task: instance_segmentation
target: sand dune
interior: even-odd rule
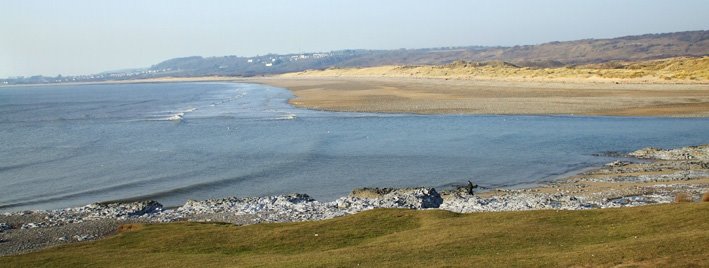
[[[306,108],[337,111],[380,112],[434,114],[570,114],[624,116],[672,116],[703,117],[709,116],[709,57],[697,58],[680,58],[631,63],[613,62],[602,65],[587,65],[570,68],[539,69],[519,68],[502,63],[482,64],[460,62],[443,66],[388,66],[354,69],[333,69],[286,74],[279,76],[242,80],[289,88],[297,96],[290,101],[294,105]]]

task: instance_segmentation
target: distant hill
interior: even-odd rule
[[[520,66],[532,66],[536,63],[558,61],[565,65],[570,65],[605,62],[614,60],[629,61],[656,59],[680,56],[703,56],[709,54],[709,31],[693,31],[661,34],[650,34],[635,36],[629,36],[610,39],[589,39],[565,42],[552,42],[539,45],[514,47],[491,51],[485,55],[489,59],[510,61]]]
[[[629,61],[657,59],[681,56],[709,56],[709,31],[689,31],[683,32],[629,36],[607,39],[589,39],[561,42],[551,42],[542,44],[508,47],[483,47],[479,46],[417,49],[381,50],[346,50],[321,53],[312,53],[277,55],[275,54],[253,57],[226,56],[222,57],[191,57],[170,59],[150,67],[154,76],[196,76],[211,75],[248,76],[276,74],[314,69],[324,69],[334,67],[366,67],[386,65],[434,65],[447,64],[460,60],[473,62],[502,61],[521,67],[556,67],[586,64],[595,64],[613,61]]]
[[[97,74],[66,77],[53,77],[37,76],[0,79],[0,85],[17,84],[75,82],[137,79],[167,77],[222,76],[237,76],[246,77],[335,68],[368,67],[394,65],[445,65],[456,61],[475,62],[502,62],[518,67],[542,68],[559,67],[570,67],[589,64],[599,64],[622,61],[638,61],[687,56],[698,57],[709,55],[709,30],[629,36],[607,39],[589,39],[509,47],[484,47],[480,46],[385,50],[344,50],[328,52],[290,54],[281,55],[273,54],[251,57],[230,56],[214,57],[204,57],[196,56],[170,59],[154,65],[149,68],[107,72]]]

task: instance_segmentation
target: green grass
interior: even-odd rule
[[[311,266],[329,267],[338,266],[364,266],[368,267],[407,266],[611,266],[619,265],[640,266],[709,266],[709,202],[583,211],[539,211],[459,214],[442,211],[421,211],[386,209],[375,210],[325,221],[281,224],[263,224],[239,227],[227,224],[203,223],[179,223],[144,225],[103,240],[58,247],[34,253],[0,258],[0,266],[9,267],[73,267],[88,266],[111,267],[214,267],[274,266],[278,267]]]

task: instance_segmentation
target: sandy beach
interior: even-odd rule
[[[289,102],[301,108],[335,111],[435,114],[505,114],[528,115],[586,115],[631,116],[704,117],[709,116],[709,84],[697,83],[639,83],[621,80],[597,80],[587,79],[542,81],[538,80],[508,79],[465,80],[430,78],[368,77],[340,77],[278,76],[240,80],[244,82],[256,82],[289,89],[297,96]]]
[[[198,77],[169,77],[146,79],[78,83],[62,83],[57,85],[205,82],[224,82],[259,83],[288,89],[296,96],[288,102],[296,107],[330,111],[390,113],[437,114],[546,115],[646,116],[659,117],[709,117],[709,81],[704,79],[694,80],[681,79],[665,80],[654,78],[612,78],[565,77],[548,76],[524,77],[506,74],[494,77],[484,76],[476,77],[448,75],[436,76],[406,76],[395,74],[377,75],[368,74],[358,76],[360,69],[346,70],[336,69],[269,76],[241,78],[220,76]]]

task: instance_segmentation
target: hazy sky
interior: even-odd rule
[[[709,29],[709,0],[666,1],[644,0],[547,0],[491,1],[453,0],[406,1],[362,0],[343,1],[327,0],[274,1],[264,0],[240,1],[163,1],[101,0],[71,1],[0,0],[0,77],[41,74],[50,76],[94,73],[109,70],[148,66],[170,58],[196,55],[207,56],[237,55],[252,56],[257,54],[326,51],[351,48],[383,49],[475,45],[506,45],[529,44],[587,38],[601,38],[640,34]]]

